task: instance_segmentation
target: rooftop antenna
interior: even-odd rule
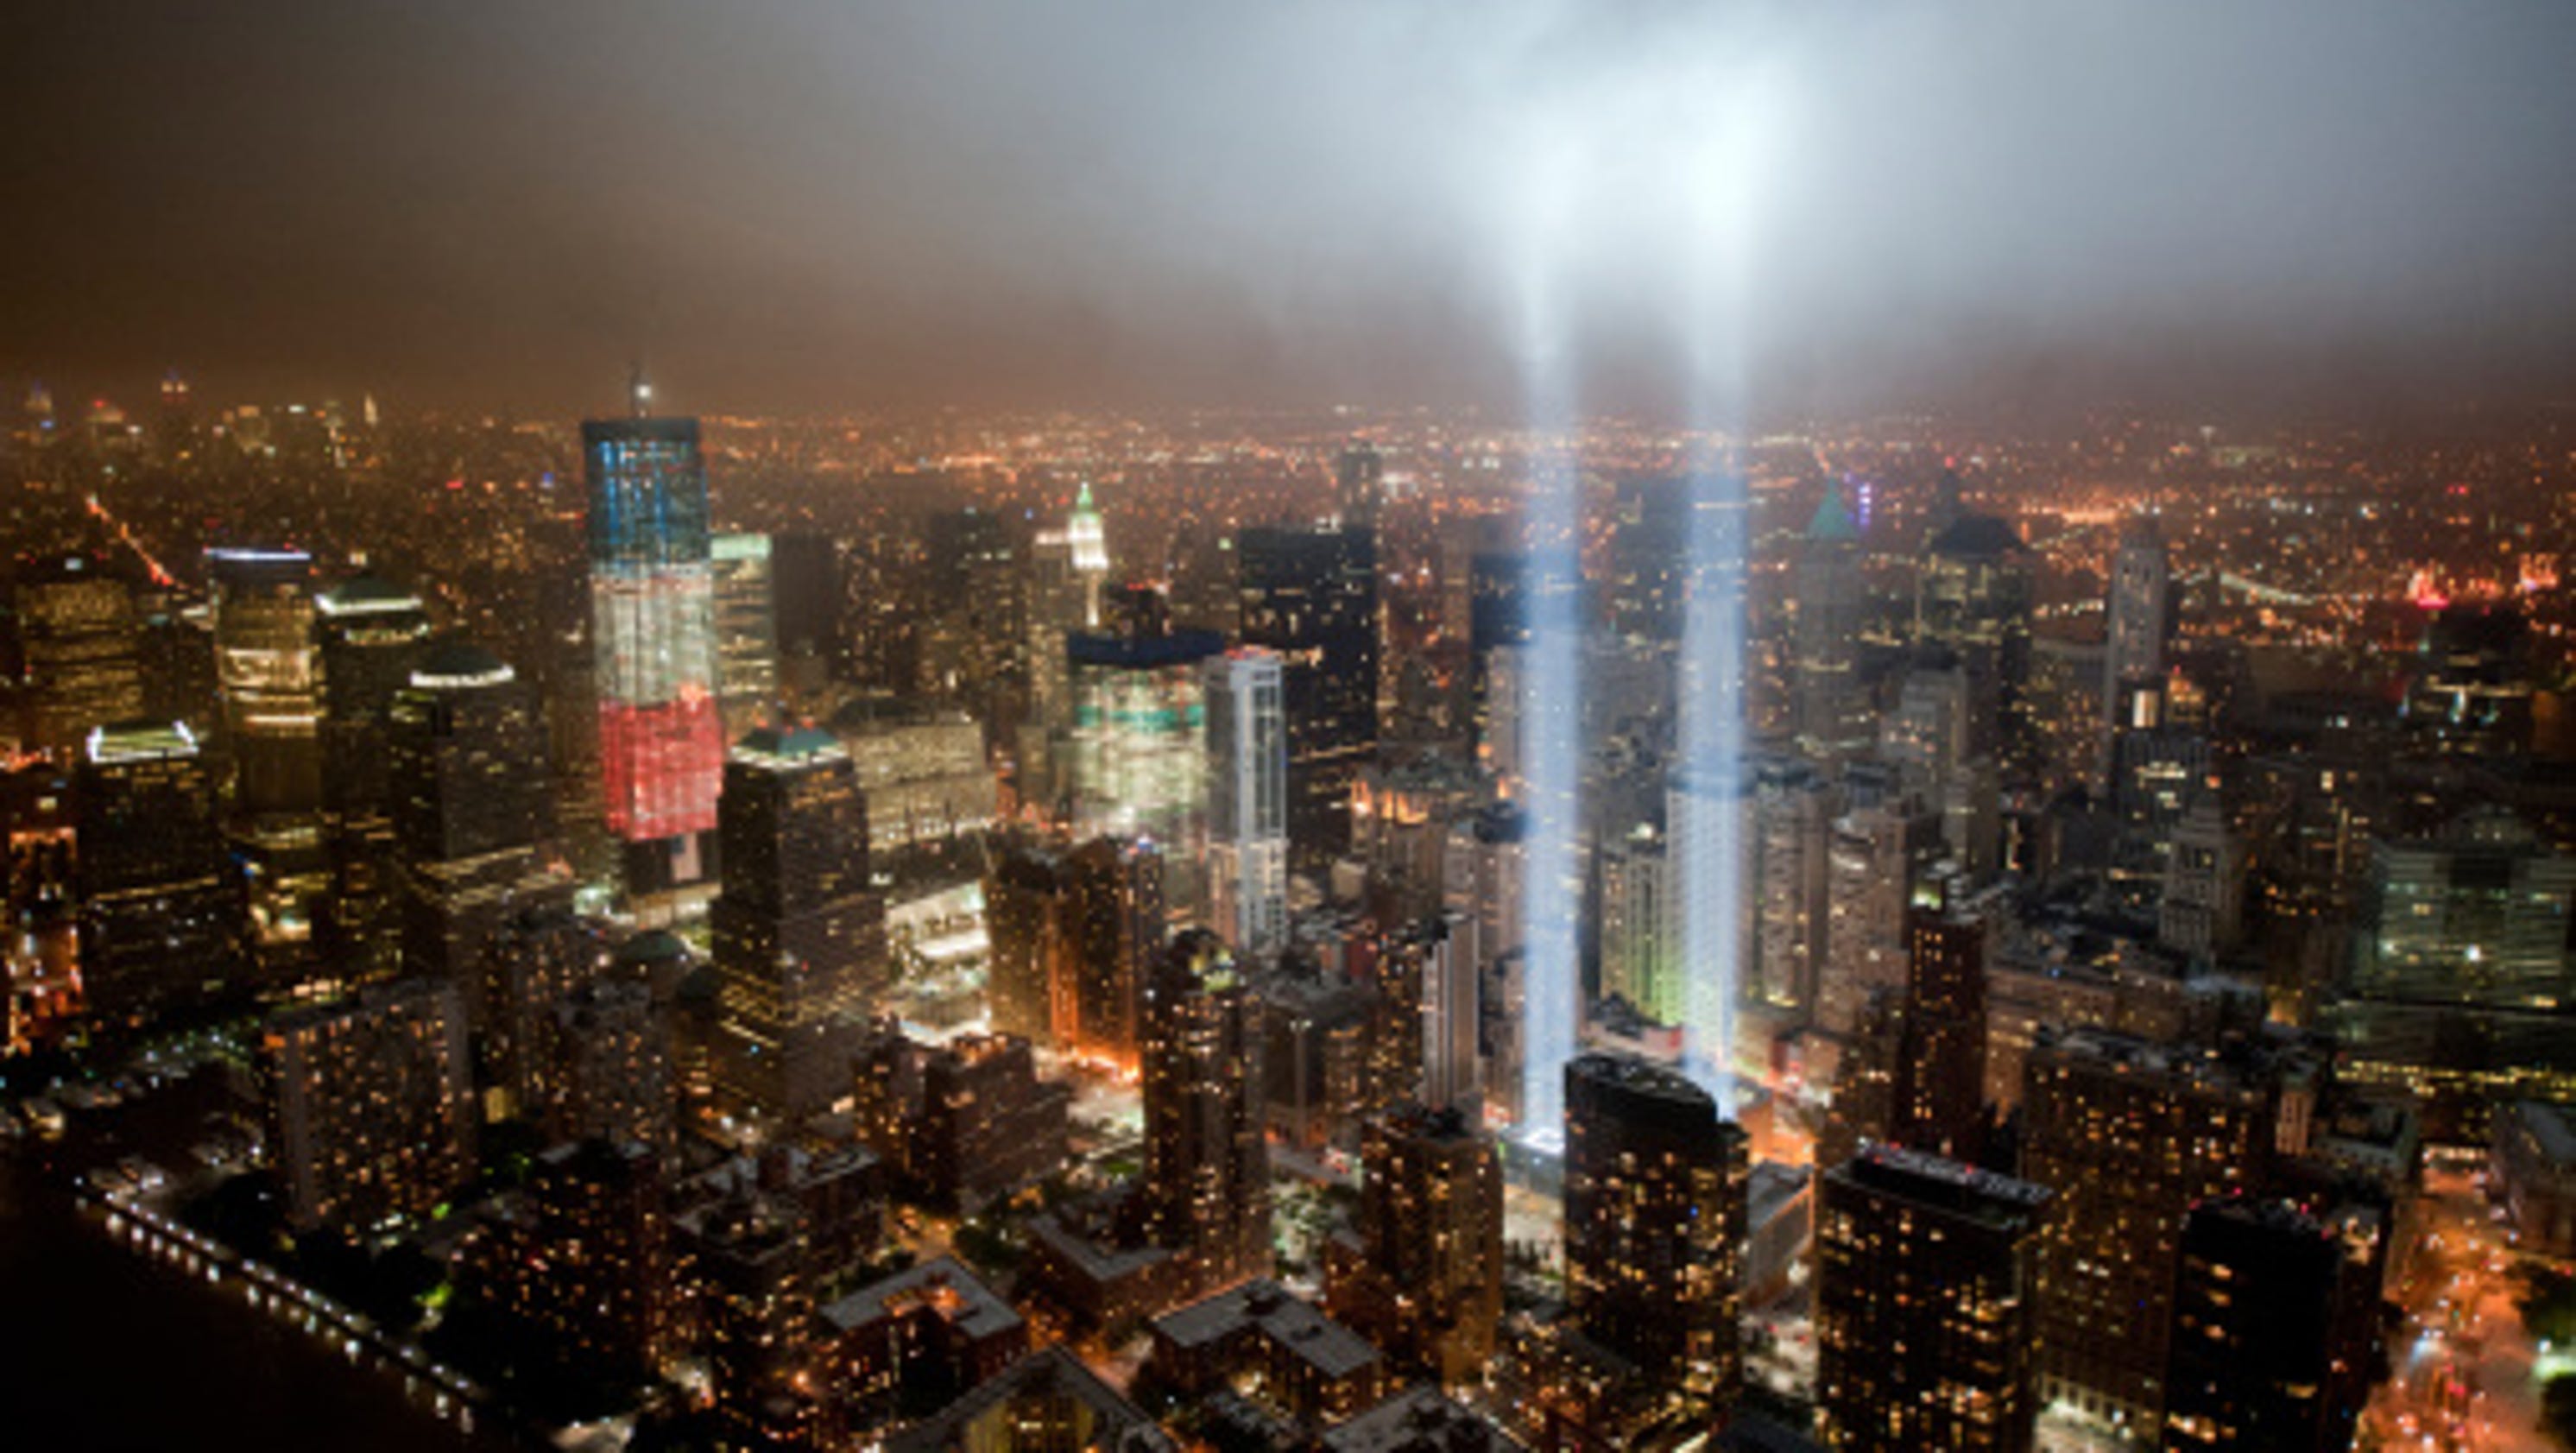
[[[652,388],[645,375],[640,359],[633,362],[630,367],[630,406],[634,417],[643,418],[651,413]]]

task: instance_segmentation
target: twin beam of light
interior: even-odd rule
[[[1534,157],[1520,351],[1531,479],[1523,559],[1528,668],[1520,677],[1519,713],[1526,792],[1524,831],[1521,1126],[1547,1132],[1562,1123],[1564,1066],[1577,1052],[1577,1027],[1582,1017],[1578,924],[1582,904],[1579,795],[1582,781],[1581,700],[1581,450],[1575,383],[1552,271],[1555,244],[1566,222],[1574,154],[1560,143]]]
[[[1515,214],[1518,363],[1531,448],[1525,579],[1529,641],[1519,703],[1527,795],[1520,1125],[1542,1135],[1561,1125],[1563,1065],[1575,1054],[1582,1010],[1576,924],[1582,903],[1582,501],[1579,369],[1565,273],[1587,264],[1621,263],[1625,240],[1601,256],[1604,234],[1659,236],[1678,250],[1668,261],[1693,434],[1684,636],[1675,685],[1679,725],[1670,860],[1685,980],[1684,1069],[1731,1118],[1736,1109],[1736,1007],[1749,964],[1745,769],[1746,589],[1750,506],[1740,460],[1729,458],[1724,441],[1746,438],[1751,387],[1746,364],[1757,288],[1757,230],[1785,103],[1777,78],[1750,52],[1685,56],[1644,66],[1621,87],[1536,101]]]

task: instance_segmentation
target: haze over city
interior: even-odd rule
[[[225,394],[370,390],[417,406],[490,410],[596,407],[598,371],[640,355],[699,408],[828,411],[891,401],[962,406],[1516,402],[1515,328],[1541,254],[1589,407],[1679,409],[1702,332],[1744,353],[1757,400],[1773,409],[2145,399],[2183,406],[2564,397],[2576,375],[2576,182],[2562,156],[2576,110],[2556,64],[2576,43],[2576,16],[2552,3],[1816,6],[1687,3],[886,5],[418,5],[258,0],[216,9],[128,3],[33,8],[14,17],[0,72],[19,120],[0,145],[20,206],[0,249],[0,369],[91,394],[180,363]],[[1687,308],[1695,273],[1720,252],[1745,276],[1739,308]]]

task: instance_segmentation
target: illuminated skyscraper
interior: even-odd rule
[[[1167,855],[1150,841],[1101,837],[1085,844],[1064,858],[1063,877],[1066,904],[1064,952],[1051,993],[1056,1032],[1063,1046],[1072,1052],[1124,1066],[1138,1062],[1144,1030],[1143,1000],[1154,967],[1164,950],[1168,924]]]
[[[639,417],[583,423],[589,498],[588,522],[600,760],[608,831],[621,847],[622,887],[641,920],[664,921],[685,900],[703,899],[714,870],[712,835],[724,758],[707,489],[695,419]],[[650,395],[638,384],[639,411]]]
[[[419,598],[374,576],[360,576],[322,593],[317,599],[323,690],[322,748],[324,830],[333,865],[333,888],[323,916],[329,952],[360,978],[390,974],[399,951],[390,805],[388,723],[396,697],[408,684],[430,630]]]
[[[2153,515],[2135,515],[2124,523],[2112,557],[2107,606],[2108,633],[2104,655],[2102,697],[2107,727],[2115,731],[2128,723],[2127,694],[2137,686],[2158,683],[2165,675],[2173,630],[2170,569],[2162,536]]]
[[[1986,985],[1988,924],[1965,907],[1946,910],[1923,907],[1910,911],[1907,922],[1908,981],[1892,1131],[1901,1143],[1963,1160],[1975,1155],[1983,1095],[1987,1028]]]
[[[134,720],[145,713],[139,631],[131,581],[110,560],[94,554],[74,553],[24,562],[16,573],[13,593],[26,681],[26,745],[69,763],[77,758],[92,728]]]
[[[1830,483],[1803,539],[1795,568],[1794,701],[1798,748],[1818,760],[1840,759],[1867,750],[1872,733],[1869,704],[1858,675],[1857,656],[1866,610],[1866,587],[1860,564],[1861,539],[1838,483]]]
[[[320,747],[321,682],[308,554],[290,550],[217,549],[206,554],[213,597],[215,642],[223,712],[223,746],[233,759],[239,810],[249,817],[311,814],[321,807],[323,762]]]
[[[1337,505],[1342,524],[1348,529],[1374,529],[1383,488],[1384,460],[1377,448],[1366,440],[1355,440],[1339,454],[1335,462]]]
[[[773,589],[771,537],[760,534],[724,534],[711,537],[718,658],[718,696],[726,740],[735,740],[768,721],[779,695],[779,657],[776,604]]]
[[[1589,1339],[1634,1364],[1658,1390],[1706,1413],[1732,1406],[1742,1377],[1739,1319],[1749,1167],[1745,1133],[1720,1116],[1711,1094],[1672,1070],[1627,1056],[1588,1052],[1565,1065],[1564,1233],[1569,1311]]]
[[[220,995],[238,973],[243,906],[240,885],[232,874],[217,816],[215,787],[194,733],[183,723],[130,722],[91,732],[75,783],[77,856],[74,874],[82,981],[88,1010],[101,1023],[129,1023]]]
[[[567,889],[546,871],[538,846],[551,827],[543,725],[532,693],[506,664],[470,643],[449,640],[424,651],[392,709],[387,729],[402,957],[407,973],[450,977],[469,995],[465,1008],[478,1029],[487,1029],[485,1007],[473,1000],[483,953],[516,904]]]
[[[1289,753],[1289,837],[1300,865],[1318,869],[1349,850],[1350,800],[1357,774],[1376,751],[1379,656],[1377,553],[1374,529],[1347,524],[1341,529],[1257,529],[1244,532],[1238,542],[1243,642],[1275,650],[1282,660]]]
[[[1175,936],[1158,959],[1144,996],[1142,1086],[1145,1164],[1136,1195],[1147,1236],[1176,1255],[1188,1286],[1203,1293],[1268,1271],[1270,1263],[1270,1172],[1258,1091],[1262,1078],[1261,1006],[1231,953],[1215,935],[1195,928]]]
[[[1067,639],[1074,694],[1070,788],[1078,834],[1147,837],[1174,850],[1169,895],[1178,903],[1197,906],[1204,889],[1194,856],[1182,852],[1201,840],[1208,784],[1204,662],[1224,651],[1223,638],[1214,632],[1173,630],[1160,591],[1141,586],[1125,593],[1122,628],[1118,634],[1076,634]]]
[[[724,891],[711,912],[722,1019],[715,1067],[719,1100],[728,1110],[774,1128],[789,1128],[848,1094],[851,1053],[867,1028],[886,973],[884,901],[869,890],[866,810],[851,761],[835,739],[815,729],[770,729],[746,736],[726,764],[722,814]]]
[[[1824,1174],[1817,1213],[1816,1308],[1820,1429],[1825,1447],[1859,1453],[1909,1453],[1930,1449],[2024,1453],[2032,1447],[2036,1412],[2031,1346],[2036,1317],[2039,1235],[2051,1199],[2048,1189],[1917,1152],[1879,1145]]]
[[[1287,929],[1287,756],[1280,659],[1274,652],[1247,646],[1210,659],[1206,665],[1207,738],[1211,774],[1207,823],[1212,920],[1239,953],[1264,952],[1279,946]]]
[[[2026,1059],[2022,1175],[2057,1193],[2040,1254],[2039,1376],[2043,1403],[2063,1402],[2098,1425],[2152,1440],[2161,1425],[2178,1240],[2191,1205],[2257,1185],[2268,1168],[2279,1107],[2275,1082],[2254,1064],[2097,1030],[2043,1031]]]

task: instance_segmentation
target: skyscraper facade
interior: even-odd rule
[[[2136,515],[2124,523],[2112,556],[2107,601],[2107,636],[2103,667],[2102,697],[2107,725],[2115,729],[2128,718],[2124,699],[2134,687],[2159,681],[2165,673],[2173,629],[2170,570],[2164,539],[2153,515]]]
[[[185,723],[128,722],[91,731],[75,781],[77,931],[83,986],[89,1012],[102,1023],[132,1023],[236,988],[243,903],[218,820],[214,781],[195,734]]]
[[[2191,1205],[2256,1185],[2268,1167],[2279,1100],[2264,1075],[2205,1051],[2098,1030],[2043,1031],[2025,1063],[2023,1176],[2058,1193],[2040,1252],[2039,1377],[2043,1401],[2064,1403],[2103,1429],[2152,1440],[2161,1427],[2178,1240]]]
[[[12,598],[23,655],[27,715],[24,738],[28,747],[68,763],[77,760],[92,728],[141,718],[145,713],[139,627],[131,581],[109,559],[92,553],[77,552],[23,562],[15,574]]]
[[[1871,711],[1857,670],[1860,639],[1866,615],[1866,586],[1860,568],[1861,539],[1838,484],[1830,483],[1801,544],[1794,572],[1794,708],[1798,749],[1814,759],[1832,761],[1867,750],[1872,734]]]
[[[715,868],[711,849],[724,756],[707,487],[695,419],[636,417],[584,422],[582,434],[589,494],[588,531],[600,762],[608,831],[619,846],[622,887],[640,919],[666,920],[684,899],[702,898]]]
[[[400,952],[395,888],[388,725],[396,697],[408,685],[429,633],[429,623],[418,597],[375,576],[360,576],[327,590],[317,598],[322,687],[323,820],[334,880],[322,923],[332,953],[360,978],[389,975]]]
[[[218,549],[207,552],[219,683],[223,708],[223,747],[234,763],[237,808],[247,816],[311,814],[321,806],[323,761],[320,746],[321,684],[309,555],[295,550]]]
[[[559,889],[544,867],[539,845],[551,827],[543,725],[533,694],[510,667],[477,646],[451,639],[425,651],[393,705],[386,729],[403,963],[409,973],[450,977],[462,986],[476,986],[486,942],[503,926],[515,901]]]
[[[717,691],[725,741],[732,742],[767,721],[777,704],[779,689],[779,644],[771,538],[762,534],[732,533],[711,536],[710,549],[714,586],[717,657]]]
[[[1247,646],[1210,659],[1206,665],[1207,750],[1210,769],[1207,821],[1211,914],[1215,926],[1241,954],[1265,952],[1279,946],[1287,929],[1287,749],[1280,659],[1274,652]]]
[[[718,1099],[732,1113],[768,1127],[790,1127],[849,1093],[850,1054],[867,1027],[874,996],[883,987],[886,948],[883,900],[869,890],[866,816],[853,765],[834,737],[812,729],[764,728],[747,736],[726,763],[722,818],[724,890],[711,912],[721,1020],[716,1068]]]

